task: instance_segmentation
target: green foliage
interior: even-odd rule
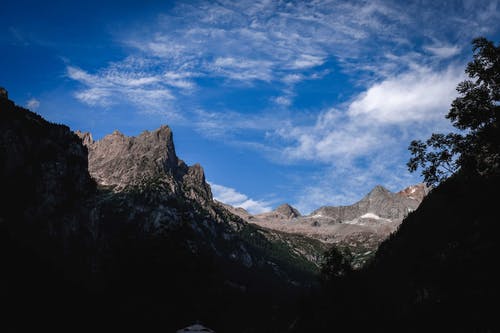
[[[500,117],[500,48],[484,38],[473,39],[473,59],[468,65],[465,71],[470,78],[460,83],[457,87],[460,96],[454,100],[446,117],[461,133],[434,134],[424,142],[417,140],[412,141],[409,147],[412,157],[407,164],[411,173],[421,168],[425,182],[431,185],[439,184],[445,179],[460,170],[470,173],[485,176],[500,173],[500,131],[499,127]]]
[[[353,270],[351,265],[352,259],[352,255],[350,251],[347,247],[342,248],[333,246],[324,254],[324,259],[321,268],[321,275],[323,280],[327,282],[338,279],[350,274]]]
[[[279,265],[284,271],[292,272],[309,277],[317,272],[317,267],[303,255],[296,253],[288,242],[283,237],[287,234],[281,234],[278,232],[272,232],[276,235],[273,237],[265,231],[249,224],[244,224],[238,234],[240,238],[249,246],[249,250],[260,256],[268,258]],[[318,245],[311,239],[309,246],[311,252],[318,252]],[[291,234],[287,237],[293,237]],[[293,243],[296,244],[297,240]]]

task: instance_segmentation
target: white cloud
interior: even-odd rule
[[[462,69],[452,68],[437,72],[433,71],[429,68],[417,67],[413,70],[385,80],[372,86],[365,92],[357,97],[350,105],[348,109],[349,116],[355,118],[365,117],[369,121],[388,124],[405,123],[441,119],[444,111],[448,109],[451,101],[457,94],[455,87],[463,78]]]
[[[191,80],[188,80],[191,78],[197,75],[191,72],[178,72],[168,71],[163,74],[163,76],[164,82],[168,85],[174,87],[184,89],[191,89],[195,87],[195,83]]]
[[[279,105],[286,106],[290,106],[292,103],[292,99],[290,97],[286,96],[279,96],[275,98],[274,97],[274,102]]]
[[[331,109],[321,114],[314,125],[310,126],[289,126],[277,131],[278,135],[287,140],[291,140],[293,144],[286,146],[283,150],[283,154],[285,158],[295,161],[306,160],[329,163],[336,161],[340,158],[345,159],[349,159],[363,155],[368,153],[385,141],[386,143],[389,139],[384,133],[380,133],[377,127],[367,128],[361,124],[355,122],[340,111],[335,109]]]
[[[287,74],[289,75],[285,75],[282,80],[286,83],[289,84],[293,84],[302,81],[304,78],[304,76],[300,74]]]
[[[414,135],[420,135],[422,127],[431,127],[434,131],[441,123],[445,123],[444,116],[449,108],[451,102],[457,94],[455,88],[457,84],[463,77],[460,70],[451,68],[436,72],[427,68],[415,67],[413,71],[403,73],[374,84],[356,97],[342,110],[332,108],[320,114],[314,124],[309,126],[298,125],[290,125],[276,131],[277,135],[292,143],[284,148],[283,153],[285,157],[294,160],[308,160],[331,163],[370,156],[381,150],[389,150],[399,146],[403,136]]]
[[[35,111],[39,108],[40,104],[40,101],[35,98],[30,98],[32,99],[28,100],[26,104],[27,108],[33,111]]]
[[[97,105],[104,106],[108,106],[112,104],[111,97],[112,97],[112,93],[109,89],[90,87],[75,93],[75,97],[82,102],[89,105],[93,106]]]
[[[407,146],[412,139],[428,137],[431,132],[448,131],[450,124],[444,117],[456,95],[455,87],[463,78],[462,69],[452,67],[439,71],[414,65],[413,70],[390,77],[375,83],[353,98],[351,102],[340,108],[332,108],[320,113],[312,125],[293,123],[274,132],[285,141],[281,154],[283,159],[296,162],[309,161],[322,164],[321,172],[308,181],[296,198],[295,206],[304,212],[308,212],[322,205],[342,205],[351,204],[358,200],[376,185],[381,184],[395,191],[418,181],[418,176],[409,174],[405,167],[409,156]]]
[[[302,69],[314,67],[322,65],[325,61],[323,57],[305,54],[301,54],[298,58],[294,60],[291,66],[292,68],[297,69]]]
[[[455,45],[446,45],[434,44],[436,45],[432,45],[426,46],[423,48],[432,54],[440,58],[449,58],[454,56],[460,53],[461,49],[459,46]]]
[[[260,200],[254,200],[232,188],[212,183],[210,183],[214,198],[219,201],[230,205],[235,207],[239,207],[243,208],[253,214],[256,214],[271,211],[272,209],[270,203],[266,201]]]

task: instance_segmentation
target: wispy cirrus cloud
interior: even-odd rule
[[[357,82],[362,85],[369,85],[373,82],[406,70],[414,63],[425,65],[458,55],[461,49],[454,45],[459,41],[468,43],[473,36],[492,29],[500,14],[495,1],[478,1],[472,10],[467,2],[460,4],[444,4],[424,6],[416,2],[403,3],[388,0],[372,2],[316,1],[312,2],[248,1],[212,1],[176,2],[169,12],[161,14],[155,22],[117,34],[121,43],[129,48],[132,56],[94,73],[100,80],[85,80],[80,76],[69,76],[89,87],[77,96],[84,102],[110,104],[111,96],[123,91],[127,94],[133,81],[146,89],[156,90],[162,84],[162,90],[175,89],[190,89],[196,86],[196,77],[214,77],[251,84],[260,81],[283,85],[283,89],[291,89],[301,81],[322,78],[318,74],[326,63],[333,60],[351,74],[357,73]],[[156,63],[152,66],[135,66],[134,71],[144,75],[139,77],[130,77],[130,58],[137,62]],[[286,98],[278,99],[278,104],[291,106],[293,102],[293,93]],[[170,77],[188,72],[190,76],[175,80]],[[114,89],[102,86],[102,80],[114,84]],[[450,34],[454,36],[455,44],[446,44]],[[162,103],[167,95],[165,92],[157,102]],[[440,59],[426,57],[428,52]],[[443,20],[447,22],[446,30],[442,28]],[[126,82],[118,82],[123,75]],[[180,92],[174,91],[170,96]]]
[[[252,149],[268,156],[272,162],[319,165],[320,171],[298,184],[297,205],[306,212],[313,203],[347,203],[340,198],[359,199],[366,190],[377,182],[390,185],[395,190],[406,185],[410,179],[405,170],[408,142],[415,138],[421,138],[448,125],[443,118],[455,93],[455,86],[462,79],[466,49],[473,37],[499,31],[500,10],[499,1],[434,2],[382,0],[369,2],[363,1],[230,1],[176,1],[168,12],[160,14],[157,19],[117,34],[116,39],[130,55],[122,60],[92,71],[68,65],[68,76],[82,85],[74,95],[82,102],[93,105],[109,106],[118,100],[155,109],[174,103],[191,126],[204,137]],[[341,73],[345,82],[332,87],[331,94],[342,94],[343,85],[350,88],[343,98],[336,101],[316,95],[307,97],[312,106],[301,107],[295,102],[308,92],[316,92],[308,83],[324,80],[323,87],[331,84]],[[252,94],[253,99],[266,101],[251,111],[238,107],[238,102],[227,108],[224,102],[236,88]]]
[[[457,55],[461,52],[461,48],[457,45],[449,45],[441,43],[434,43],[436,44],[425,46],[424,45],[424,49],[432,54],[437,57],[444,59],[452,57]]]
[[[108,107],[121,103],[127,103],[132,104],[142,111],[167,113],[173,116],[179,117],[178,111],[172,107],[172,102],[176,99],[176,95],[189,94],[197,87],[192,78],[196,75],[188,71],[179,71],[173,72],[166,69],[157,61],[131,56],[123,61],[112,63],[108,67],[92,73],[75,66],[68,65],[66,69],[66,75],[81,84],[81,88],[74,93],[75,97],[83,103],[93,106]]]

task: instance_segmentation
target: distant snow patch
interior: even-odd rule
[[[359,218],[366,219],[382,219],[382,218],[375,214],[371,213],[367,213],[363,215]]]

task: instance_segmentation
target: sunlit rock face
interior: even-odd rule
[[[171,128],[167,126],[163,126],[153,131],[146,131],[135,137],[128,137],[118,131],[106,136],[98,141],[94,141],[90,133],[77,132],[89,151],[89,172],[99,185],[110,188],[117,192],[132,188],[143,189],[149,186],[154,186],[163,190],[164,194],[171,196],[185,195],[190,198],[200,200],[206,203],[212,201],[211,187],[206,183],[203,169],[199,164],[189,167],[181,160],[176,155]]]
[[[374,254],[380,243],[396,230],[404,218],[418,207],[429,190],[424,184],[417,184],[404,189],[398,193],[394,193],[379,185],[374,188],[362,199],[352,205],[344,206],[325,206],[319,208],[308,215],[303,216],[294,208],[287,204],[281,205],[275,211],[254,215],[250,214],[240,208],[229,208],[235,214],[247,221],[270,229],[283,231],[307,236],[321,241],[327,244],[335,244],[348,247],[355,253],[355,266],[359,267],[370,257]]]

